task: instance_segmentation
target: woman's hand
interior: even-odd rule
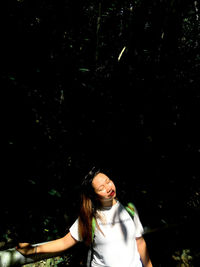
[[[36,254],[35,253],[36,248],[34,247],[29,243],[18,243],[17,248],[16,246],[16,250],[18,250],[21,254],[25,256],[30,255]]]

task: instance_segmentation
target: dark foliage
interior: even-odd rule
[[[21,240],[41,241],[63,235],[76,217],[79,203],[79,184],[83,177],[94,164],[110,166],[119,185],[124,199],[130,199],[138,205],[143,223],[151,228],[174,224],[178,225],[178,229],[168,230],[170,234],[163,234],[166,255],[171,261],[171,255],[175,250],[190,247],[192,235],[188,234],[186,239],[180,237],[184,231],[179,224],[193,225],[199,212],[199,177],[200,141],[199,123],[200,105],[199,78],[200,65],[199,44],[200,39],[199,4],[195,1],[105,1],[43,1],[10,0],[4,15],[2,38],[2,70],[1,75],[3,110],[3,118],[2,131],[6,130],[6,136],[2,139],[7,148],[3,152],[3,170],[1,202],[2,206],[1,236],[8,237],[8,230],[12,232],[10,240]],[[157,248],[151,254],[158,255],[157,250],[161,241],[156,235],[148,240]],[[170,245],[175,237],[174,248]],[[161,261],[164,253],[160,251]]]

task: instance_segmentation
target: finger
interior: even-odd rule
[[[30,245],[30,243],[18,243],[19,248],[23,248],[31,246]]]

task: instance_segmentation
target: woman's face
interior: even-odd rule
[[[92,185],[96,194],[103,205],[112,205],[115,197],[116,197],[116,188],[113,182],[109,177],[102,173],[98,173],[94,178],[92,182]]]

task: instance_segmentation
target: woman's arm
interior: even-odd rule
[[[28,244],[27,245],[21,244],[19,244],[19,246],[17,249],[18,251],[24,255],[32,255],[36,253],[52,253],[61,252],[66,250],[70,248],[79,242],[72,237],[70,231],[68,234],[63,237],[59,239],[54,240],[44,244],[37,246],[37,248]]]
[[[143,237],[138,238],[136,239],[138,251],[139,251],[140,257],[144,266],[145,267],[151,267],[153,266],[151,262],[147,248],[146,243]]]

